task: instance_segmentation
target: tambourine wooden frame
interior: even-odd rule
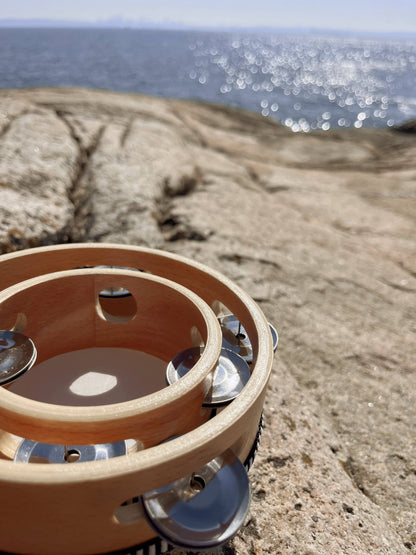
[[[207,304],[194,293],[182,286],[164,278],[135,271],[103,269],[99,268],[58,272],[29,279],[7,289],[0,294],[0,326],[24,319],[27,323],[23,332],[34,341],[38,353],[37,362],[42,362],[57,355],[90,347],[116,347],[146,352],[168,363],[178,351],[188,348],[191,343],[191,330],[196,327],[205,345],[201,358],[188,375],[178,382],[179,387],[167,387],[150,395],[126,402],[98,406],[72,407],[38,402],[20,396],[4,388],[0,388],[0,428],[28,439],[49,443],[78,445],[119,441],[129,438],[137,438],[146,448],[155,445],[174,435],[180,435],[202,423],[200,406],[212,382],[212,370],[218,359],[221,348],[221,331],[217,320]],[[137,304],[138,315],[124,322],[109,322],[99,314],[99,292],[111,287],[116,287],[121,284],[130,292]],[[186,411],[180,410],[184,405],[190,408]]]
[[[104,265],[140,269],[162,277],[188,289],[210,306],[219,301],[228,307],[242,323],[253,345],[252,374],[249,383],[234,401],[213,418],[171,441],[120,457],[108,460],[64,465],[20,464],[0,459],[0,549],[7,552],[46,555],[67,555],[104,553],[136,545],[155,536],[136,503],[130,516],[121,522],[116,516],[120,507],[125,501],[187,475],[231,447],[242,461],[248,454],[256,436],[273,359],[272,341],[269,326],[260,308],[248,295],[223,275],[198,263],[176,255],[146,248],[103,244],[74,244],[37,248],[0,256],[0,286],[4,291],[0,295],[0,319],[2,301],[25,286],[25,281],[54,279],[49,274],[71,271],[75,268]],[[12,392],[2,390],[0,397],[0,422],[7,424],[7,406]],[[204,384],[205,369],[192,373],[191,379]],[[97,427],[97,433],[87,437],[96,440],[105,416]],[[188,391],[190,384],[181,385],[182,379],[176,384]],[[216,346],[206,356],[215,358]],[[182,410],[187,411],[187,402],[182,400]],[[13,409],[23,413],[25,407]],[[158,405],[152,408],[157,415]],[[143,399],[137,399],[138,408]],[[72,418],[69,410],[68,421]],[[198,394],[202,394],[205,384]]]

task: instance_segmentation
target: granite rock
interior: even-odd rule
[[[265,407],[265,427],[260,450],[251,473],[253,497],[251,512],[241,532],[218,554],[385,554],[416,553],[416,300],[416,140],[414,135],[396,130],[349,130],[316,134],[294,134],[262,116],[222,106],[99,91],[38,89],[0,92],[0,252],[59,242],[88,241],[127,243],[162,248],[196,259],[219,270],[243,287],[258,303],[279,331],[280,342]]]

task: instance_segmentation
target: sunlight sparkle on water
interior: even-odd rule
[[[416,116],[416,101],[403,100],[395,86],[396,76],[407,79],[409,90],[416,90],[416,42],[408,41],[343,38],[326,36],[263,35],[259,36],[223,34],[209,35],[190,46],[194,56],[195,66],[189,76],[204,85],[211,79],[218,84],[218,92],[229,103],[259,111],[263,116],[277,119],[295,132],[317,129],[328,130],[334,128],[372,126],[393,126],[395,122]],[[317,103],[325,109],[317,117],[316,108]]]

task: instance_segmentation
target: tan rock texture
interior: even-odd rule
[[[265,408],[265,426],[260,451],[250,473],[253,495],[250,517],[236,538],[217,552],[227,554],[416,554],[416,135],[405,130],[355,130],[306,135],[295,134],[258,115],[221,106],[100,91],[39,89],[0,92],[0,252],[60,242],[86,241],[117,242],[162,248],[194,258],[223,272],[250,293],[279,331],[280,341]]]

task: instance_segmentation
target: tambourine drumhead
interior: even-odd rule
[[[95,347],[60,354],[43,361],[10,385],[9,390],[19,396],[49,404],[71,406],[91,406],[109,405],[138,399],[161,390],[166,387],[165,375],[167,362],[161,359],[138,350],[112,347]]]

